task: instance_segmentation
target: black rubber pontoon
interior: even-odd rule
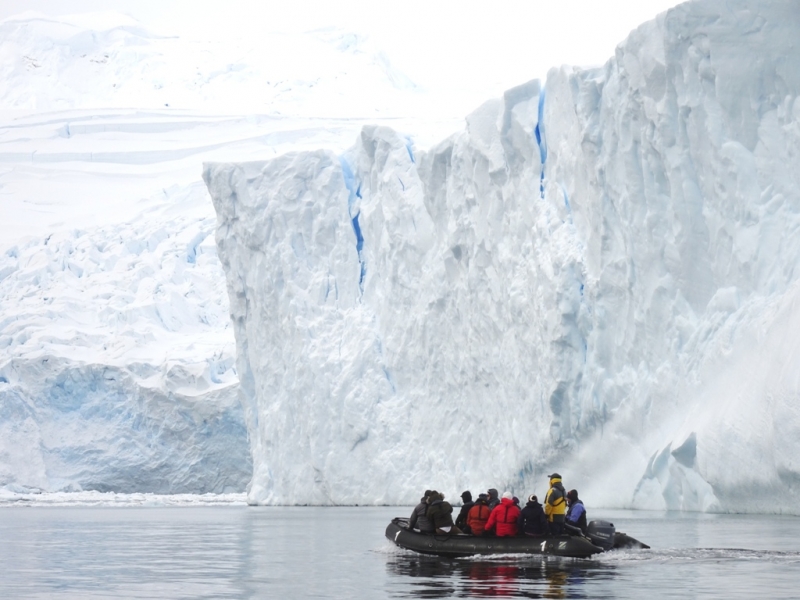
[[[514,537],[489,537],[460,534],[454,535],[442,535],[426,534],[406,529],[407,519],[395,518],[387,527],[385,536],[399,547],[425,554],[451,557],[498,554],[543,554],[566,557],[585,558],[604,551],[601,547],[593,545],[587,538],[567,535],[545,538],[536,538],[524,536]]]
[[[395,517],[386,529],[385,536],[399,547],[420,553],[448,557],[500,554],[538,554],[577,558],[587,558],[610,549],[623,548],[650,548],[624,533],[616,533],[611,523],[597,522],[603,526],[596,529],[609,533],[614,543],[596,544],[581,535],[566,535],[543,538],[520,536],[513,537],[477,536],[461,534],[449,535],[427,534],[407,529],[407,519]]]

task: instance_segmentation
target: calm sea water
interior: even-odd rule
[[[477,597],[540,598],[800,598],[800,518],[722,515],[689,515],[618,511],[593,511],[593,518],[610,518],[618,528],[653,546],[649,551],[612,552],[594,560],[502,557],[448,560],[420,556],[396,549],[383,536],[384,528],[392,516],[406,516],[410,509],[380,508],[128,507],[0,507],[0,599],[49,598],[422,598]]]

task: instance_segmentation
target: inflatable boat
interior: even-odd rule
[[[566,534],[560,536],[544,537],[519,536],[513,537],[476,536],[464,534],[445,535],[427,534],[407,528],[408,520],[403,518],[394,518],[386,529],[385,536],[399,547],[420,553],[448,557],[499,554],[541,554],[565,557],[584,558],[616,548],[648,548],[650,547],[625,534],[616,532],[613,524],[606,521],[592,521],[588,527],[587,536]]]

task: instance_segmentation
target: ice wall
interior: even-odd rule
[[[243,421],[235,389],[228,385],[198,392],[197,378],[202,380],[203,365],[167,365],[135,364],[120,368],[100,363],[90,364],[44,355],[38,361],[13,360],[3,366],[0,378],[0,434],[4,439],[0,451],[0,489],[15,492],[81,491],[150,492],[161,494],[242,492],[251,474]]]
[[[325,151],[287,155],[266,163],[207,164],[204,175],[218,214],[217,242],[227,279],[255,469],[249,500],[254,503],[409,503],[431,485],[455,497],[463,488],[508,487],[519,494],[543,490],[550,469],[556,469],[595,506],[796,513],[800,482],[800,392],[796,313],[800,176],[797,171],[800,142],[800,15],[791,4],[708,0],[680,5],[634,31],[604,68],[551,70],[545,92],[535,80],[483,105],[467,118],[466,130],[422,154],[406,138],[384,127],[366,127],[355,147],[341,157]]]
[[[799,178],[796,168],[800,146],[800,56],[794,40],[800,29],[800,14],[790,3],[698,2],[679,6],[633,32],[605,68],[595,73],[564,69],[549,74],[546,113],[548,141],[547,196],[570,198],[562,216],[575,224],[576,238],[584,247],[582,264],[595,317],[585,333],[590,354],[582,371],[584,385],[575,388],[569,406],[579,428],[585,411],[599,400],[613,417],[614,453],[595,453],[596,446],[607,446],[598,432],[581,446],[578,472],[589,482],[596,473],[612,473],[615,480],[638,480],[631,504],[642,507],[796,512],[800,466],[792,457],[798,448],[798,386],[790,374],[799,366],[785,335],[792,323],[788,308],[797,296]],[[644,473],[635,455],[650,454]]]

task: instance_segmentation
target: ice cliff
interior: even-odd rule
[[[800,311],[800,235],[800,11],[790,2],[708,0],[684,3],[635,30],[602,69],[552,69],[544,86],[535,80],[486,103],[467,118],[465,130],[422,153],[405,137],[385,127],[365,127],[355,146],[342,155],[327,151],[292,153],[263,163],[207,164],[203,173],[218,215],[217,245],[226,275],[237,347],[237,365],[254,463],[250,503],[411,503],[429,486],[456,494],[465,488],[508,487],[519,494],[544,490],[547,472],[555,468],[595,506],[796,513],[800,494]]]
[[[301,33],[274,33],[234,43],[153,34],[128,16],[111,13],[56,17],[25,13],[0,22],[0,366],[0,499],[38,492],[89,490],[167,494],[244,491],[253,473],[235,366],[235,349],[224,277],[214,241],[215,215],[199,175],[203,160],[244,160],[321,146],[346,147],[359,132],[364,114],[398,123],[447,122],[447,118],[397,110],[427,99],[363,37],[334,29]]]

